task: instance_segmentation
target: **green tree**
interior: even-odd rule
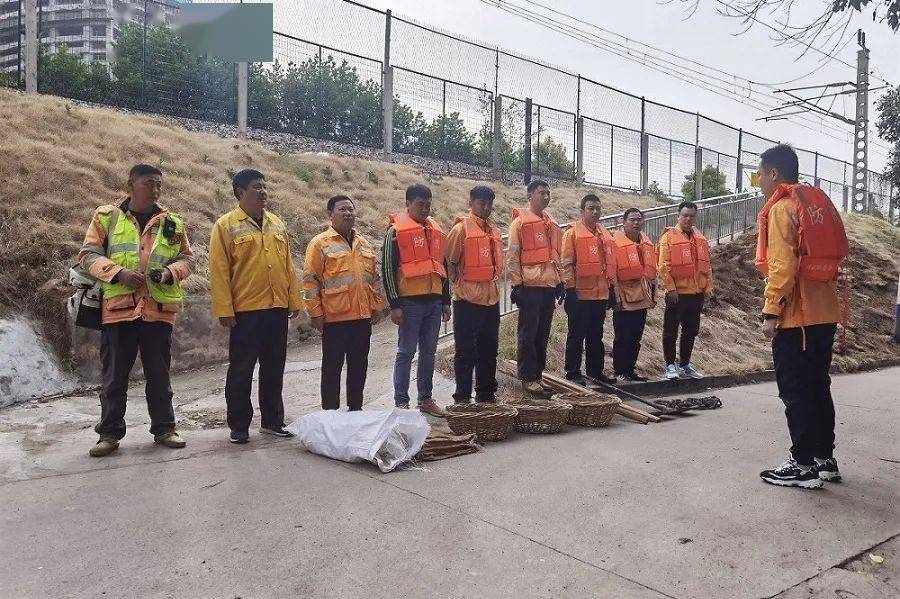
[[[876,105],[879,114],[876,125],[880,137],[889,143],[893,144],[884,175],[893,183],[895,190],[900,188],[900,85],[894,88],[889,90],[881,96]]]
[[[471,163],[475,158],[475,135],[468,131],[458,112],[453,112],[448,115],[438,117],[423,128],[417,144],[417,154],[428,157]]]
[[[407,105],[401,102],[399,97],[395,96],[394,101],[392,142],[393,150],[402,153],[414,154],[419,152],[419,140],[427,126],[421,112],[415,112]]]
[[[248,124],[253,127],[277,131],[283,128],[282,100],[281,95],[285,70],[277,59],[271,67],[267,68],[261,64],[253,63],[249,65],[248,74]]]
[[[64,43],[56,52],[51,52],[48,46],[42,45],[40,50],[38,74],[39,72],[38,87],[41,92],[87,101],[102,102],[111,94],[112,82],[107,67],[101,63],[88,63],[83,61],[80,53],[71,53]]]
[[[534,172],[544,174],[556,176],[560,178],[569,179],[574,178],[574,163],[567,158],[566,145],[556,142],[550,136],[539,137],[532,147],[532,168]]]
[[[284,125],[291,132],[314,137],[370,146],[380,146],[382,141],[381,96],[380,84],[370,80],[362,81],[356,69],[344,61],[338,64],[332,56],[322,59],[315,57],[299,64],[289,62],[284,76],[281,94]]]
[[[732,192],[726,186],[726,175],[711,165],[707,165],[702,169],[701,180],[702,184],[701,191],[702,198],[706,198],[726,195]],[[686,175],[681,187],[682,195],[686,200],[690,200],[694,198],[695,171],[692,171]]]

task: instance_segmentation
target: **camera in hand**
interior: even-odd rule
[[[149,277],[151,281],[158,284],[162,283],[163,275],[163,269],[155,269],[149,272]]]

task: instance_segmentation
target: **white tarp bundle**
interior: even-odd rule
[[[379,467],[382,472],[389,472],[402,463],[411,460],[421,449],[430,430],[430,426],[423,415],[417,410],[393,409],[394,410],[342,412],[335,410],[320,411],[299,418],[287,427],[297,438],[306,449],[313,453],[348,462],[370,461]]]

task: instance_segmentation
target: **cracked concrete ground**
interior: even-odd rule
[[[570,428],[554,436],[518,435],[474,454],[385,475],[366,464],[346,464],[306,453],[295,441],[253,436],[250,446],[231,446],[221,425],[223,366],[175,377],[178,414],[189,447],[179,452],[153,445],[147,433],[140,386],[134,387],[128,420],[132,427],[118,454],[101,460],[87,458],[98,410],[94,396],[31,403],[0,411],[0,564],[1,596],[18,597],[684,597],[875,598],[900,596],[900,496],[900,445],[897,432],[900,368],[836,377],[838,454],[846,481],[812,492],[764,485],[756,474],[783,459],[787,442],[782,406],[772,383],[716,391],[724,408],[644,426],[618,418],[606,429]],[[318,345],[311,343],[292,350],[285,388],[289,417],[317,408]],[[368,407],[389,406],[394,329],[380,326],[373,345]],[[438,380],[436,397],[448,401],[452,382]]]

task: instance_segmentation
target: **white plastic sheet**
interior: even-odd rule
[[[297,419],[287,427],[308,451],[347,462],[371,461],[383,472],[389,472],[402,463],[411,460],[421,449],[430,430],[430,426],[423,415],[417,410],[393,409],[394,410],[344,412],[333,410],[315,412]]]

